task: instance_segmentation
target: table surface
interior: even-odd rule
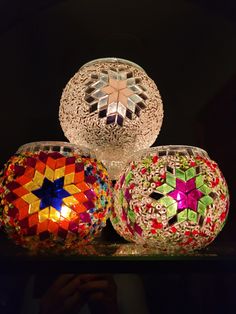
[[[160,252],[154,247],[146,247],[132,243],[121,242],[97,241],[87,245],[77,247],[75,251],[51,251],[44,253],[33,253],[22,248],[16,245],[11,241],[3,237],[0,239],[0,270],[5,273],[10,272],[31,272],[35,273],[70,272],[92,272],[97,273],[101,272],[120,273],[177,272],[224,272],[236,272],[236,247],[235,243],[227,243],[215,245],[214,242],[206,248],[200,251],[187,253],[179,252]]]

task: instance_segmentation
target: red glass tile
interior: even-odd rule
[[[43,232],[48,230],[48,225],[49,221],[47,218],[46,220],[40,223],[39,221],[37,231],[38,235],[39,234]]]
[[[56,168],[60,168],[65,166],[66,162],[66,158],[64,157],[57,159],[56,164]]]
[[[85,195],[84,193],[76,193],[78,194],[74,194],[73,197],[74,197],[81,203],[86,202],[88,199]]]
[[[29,193],[29,191],[23,187],[20,187],[16,189],[15,188],[14,192],[16,195],[20,197],[24,195]]]
[[[75,157],[70,157],[66,158],[66,165],[74,164],[76,159]]]
[[[84,182],[80,182],[76,184],[76,185],[82,192],[87,190],[91,188]]]
[[[62,220],[59,225],[60,225],[60,228],[62,228],[66,230],[68,230],[69,226],[69,221],[65,220]]]
[[[30,178],[31,180],[33,178],[35,173],[35,169],[31,167],[27,167],[25,171],[24,176],[26,176]]]
[[[69,164],[71,165],[66,165],[65,170],[65,175],[68,174],[76,172],[75,171],[75,164]]]
[[[72,208],[75,212],[80,213],[85,211],[88,209],[82,204],[76,204],[72,206]]]
[[[44,174],[45,169],[46,167],[45,163],[39,160],[38,160],[36,164],[35,169],[42,174]]]
[[[57,234],[59,227],[58,223],[54,222],[50,220],[48,226],[48,231],[54,234]]]
[[[48,157],[46,165],[47,164],[51,169],[55,170],[56,166],[56,160],[51,157]]]
[[[8,211],[8,216],[13,218],[17,218],[15,217],[17,216],[19,212],[17,208],[15,207],[11,207],[13,208],[9,208]]]
[[[21,185],[23,186],[24,185],[31,181],[31,178],[30,178],[26,176],[22,176],[18,178],[17,177],[16,182],[17,182]]]
[[[28,206],[26,207],[22,207],[18,208],[19,210],[19,220],[21,220],[25,219],[28,215]]]
[[[35,214],[30,215],[28,219],[29,223],[29,227],[31,227],[38,224],[38,213],[33,213]]]
[[[76,184],[81,182],[84,181],[84,171],[79,172],[75,173],[74,182]]]

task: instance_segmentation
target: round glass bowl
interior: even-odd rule
[[[99,160],[100,155],[107,168],[111,178],[116,180],[123,165],[122,161],[127,162],[127,151],[131,152],[149,147],[153,144],[159,133],[162,124],[163,116],[163,107],[161,97],[157,88],[154,82],[141,67],[134,63],[127,60],[116,58],[102,58],[87,63],[81,67],[77,73],[73,76],[64,89],[61,99],[59,116],[62,128],[65,135],[71,143],[79,144],[95,150]]]
[[[153,245],[162,250],[168,251],[183,250],[189,251],[202,248],[212,242],[224,225],[227,217],[229,204],[229,196],[226,182],[216,163],[212,161],[204,150],[195,147],[183,146],[160,146],[141,151],[131,158],[132,162],[128,165],[116,184],[114,194],[114,209],[111,216],[111,221],[116,231],[127,240],[142,244]]]
[[[58,244],[66,248],[90,241],[97,236],[105,225],[112,204],[111,191],[111,185],[104,167],[88,150],[66,142],[38,142],[26,144],[20,147],[14,156],[12,156],[3,169],[0,181],[1,215],[2,224],[9,236],[25,247],[32,249],[44,249],[52,247]]]

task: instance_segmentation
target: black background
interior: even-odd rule
[[[60,127],[58,119],[58,111],[62,90],[70,78],[85,62],[101,57],[119,57],[131,60],[141,65],[156,83],[162,96],[165,114],[162,129],[155,145],[180,144],[199,146],[208,151],[211,158],[217,161],[229,184],[231,200],[229,219],[224,229],[214,242],[223,246],[230,242],[234,245],[236,238],[235,187],[235,162],[236,70],[236,1],[152,0],[101,1],[75,0],[62,1],[50,0],[0,0],[0,7],[0,134],[1,138],[0,161],[1,166],[23,143],[40,140],[66,140]],[[222,276],[217,281],[217,276],[200,278],[193,271],[192,277],[169,277],[169,281],[164,277],[154,277],[147,283],[154,288],[158,282],[166,289],[182,289],[189,296],[203,292],[207,294],[203,306],[198,301],[196,311],[202,306],[210,313],[219,313],[220,307],[211,303],[216,300],[224,307],[224,299],[229,292],[233,295],[234,282],[228,277],[226,284]],[[167,295],[163,289],[157,291],[164,301],[162,305],[164,314],[166,304],[172,309]],[[180,294],[171,299],[182,308]],[[226,287],[224,296],[214,286]],[[155,314],[155,296],[151,295],[151,304]],[[228,302],[228,313],[235,313]]]
[[[82,0],[58,1],[54,0],[20,1],[0,1],[1,24],[0,51],[0,104],[1,165],[24,143],[40,140],[66,140],[61,129],[58,118],[58,110],[62,91],[71,76],[86,62],[96,58],[111,56],[125,58],[140,64],[155,81],[163,98],[164,108],[164,119],[162,128],[155,145],[180,144],[199,146],[206,150],[212,159],[216,160],[224,174],[229,185],[231,197],[231,208],[227,226],[216,241],[236,240],[234,224],[236,218],[235,209],[235,142],[236,66],[236,5],[234,1],[189,1],[177,0],[156,1],[152,0],[138,1],[131,0],[123,1],[92,1]]]

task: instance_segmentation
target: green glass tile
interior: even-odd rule
[[[130,221],[135,222],[136,217],[135,213],[131,210],[128,211],[128,216],[130,220]]]
[[[168,207],[172,204],[177,202],[171,197],[167,196],[166,196],[164,197],[162,197],[159,201],[160,203],[166,207]]]
[[[165,183],[155,189],[157,190],[157,191],[163,194],[166,194],[173,190],[174,188]]]
[[[167,218],[168,218],[175,215],[177,212],[177,204],[176,202],[171,205],[167,207]]]
[[[184,181],[186,181],[185,178],[185,172],[178,168],[176,168],[176,174],[175,172],[176,177]]]
[[[112,219],[112,222],[115,224],[119,223],[120,219],[117,217],[116,217]]]
[[[206,205],[200,202],[198,202],[198,210],[197,208],[198,213],[204,217],[205,217],[206,211]]]
[[[204,196],[200,199],[200,203],[201,202],[207,206],[211,204],[213,201],[213,199],[208,195]]]
[[[177,220],[178,222],[182,222],[187,220],[187,209],[184,210],[178,214],[177,215]]]
[[[213,189],[209,188],[206,184],[204,184],[198,188],[202,193],[206,195],[210,193],[212,190]]]
[[[189,209],[188,212],[188,219],[193,222],[197,223],[197,216],[198,216],[196,212],[192,210]]]
[[[194,167],[189,168],[187,171],[186,169],[185,176],[187,182],[189,180],[196,176],[196,171]]]
[[[166,183],[171,186],[175,188],[176,186],[176,180],[175,175],[174,177],[171,173],[167,172],[166,175]]]
[[[196,177],[196,182],[195,180],[196,184],[197,189],[198,188],[204,184],[203,176],[201,175],[200,175]]]
[[[120,190],[119,196],[119,200],[121,207],[123,205],[124,195],[122,190]]]
[[[131,180],[133,176],[133,173],[131,172],[129,172],[126,177],[125,180],[126,185],[128,185]]]

